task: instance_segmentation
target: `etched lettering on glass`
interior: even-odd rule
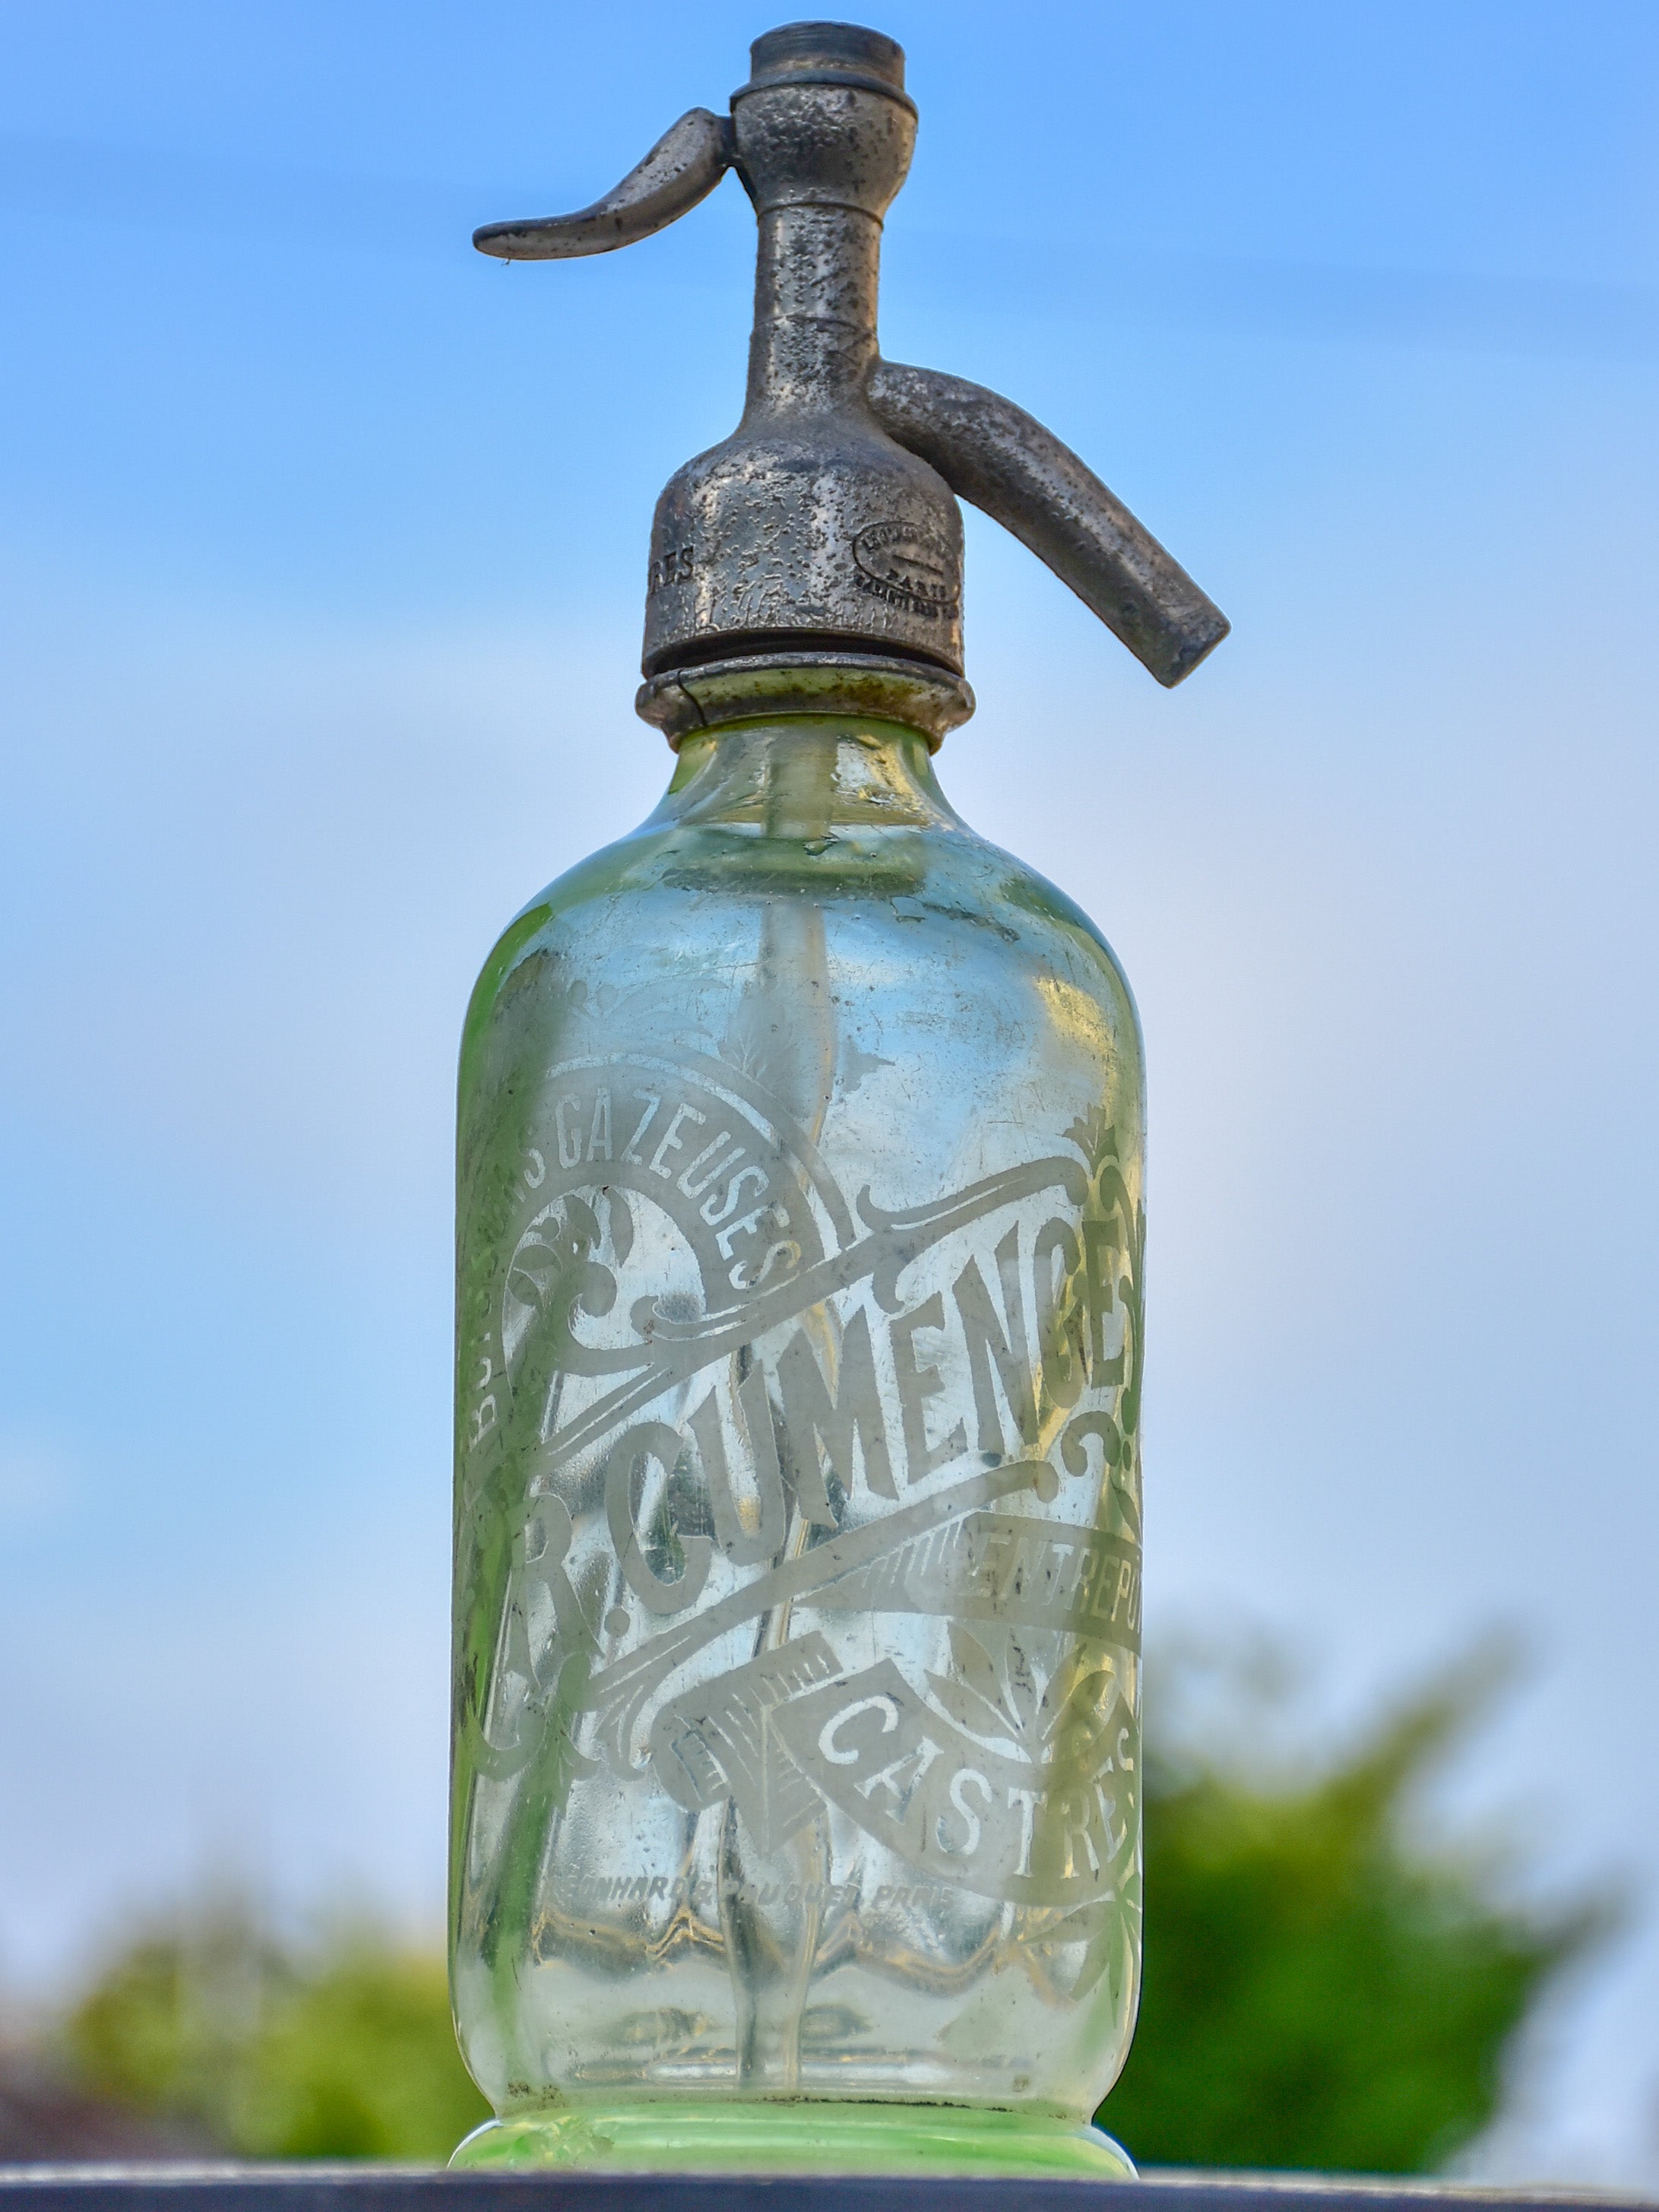
[[[464,1583],[483,1596],[458,1628],[462,1754],[484,1784],[523,1792],[544,1819],[587,1781],[641,1785],[693,1815],[724,1805],[755,1852],[774,1854],[817,1820],[884,1848],[929,1883],[1066,1916],[1119,1896],[1138,1836],[1134,1664],[1141,1632],[1138,1431],[1142,1231],[1109,1121],[1085,1116],[1054,1150],[903,1208],[841,1189],[811,1139],[759,1085],[726,1065],[654,1054],[574,1061],[550,1070],[494,1203],[503,1231],[497,1287],[464,1317],[462,1541],[477,1548]],[[869,1645],[865,1622],[922,1623],[922,1644]]]

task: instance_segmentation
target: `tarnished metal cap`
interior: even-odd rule
[[[879,359],[876,303],[883,217],[907,175],[916,132],[901,47],[883,34],[855,25],[813,21],[784,25],[753,42],[750,78],[732,96],[730,120],[693,109],[609,196],[578,215],[489,226],[474,235],[481,250],[510,258],[556,258],[607,251],[651,234],[696,204],[733,167],[756,205],[759,245],[746,405],[734,434],[676,472],[658,502],[650,548],[640,712],[676,737],[701,722],[775,708],[785,695],[867,704],[817,711],[874,711],[878,697],[935,737],[973,711],[962,667],[962,495],[1001,520],[1056,571],[1166,685],[1181,680],[1227,632],[1220,611],[1078,458],[1023,411],[979,386]]]
[[[839,22],[805,21],[781,27],[752,41],[750,78],[733,98],[769,85],[785,82],[854,86],[900,98],[915,112],[914,105],[904,91],[904,52],[896,41],[876,31]]]

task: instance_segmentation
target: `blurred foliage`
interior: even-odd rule
[[[489,2110],[464,2069],[454,2040],[442,1957],[402,1948],[368,1923],[343,1922],[308,1944],[280,1943],[247,1903],[222,1896],[194,1916],[180,1916],[143,1934],[113,1963],[71,2015],[65,2032],[69,2055],[82,2081],[125,2104],[195,2124],[228,2148],[251,2157],[358,2157],[442,2160]]]
[[[1146,1972],[1139,2025],[1125,2072],[1098,2118],[1145,2164],[1405,2173],[1440,2166],[1496,2117],[1516,2038],[1552,1978],[1611,1926],[1612,1906],[1597,1899],[1547,1914],[1513,1903],[1511,1869],[1492,1850],[1425,1841],[1417,1814],[1424,1784],[1480,1716],[1509,1668],[1504,1652],[1489,1648],[1382,1718],[1354,1748],[1313,1765],[1272,1749],[1272,1695],[1237,1698],[1251,1671],[1232,1655],[1230,1701],[1176,1697],[1147,1747]],[[1190,1693],[1203,1666],[1189,1653],[1179,1685]]]
[[[1505,1867],[1490,1853],[1426,1841],[1415,1810],[1425,1782],[1481,1711],[1498,1672],[1488,1660],[1468,1665],[1385,1717],[1354,1749],[1319,1761],[1274,1743],[1275,1701],[1253,1693],[1236,1645],[1218,1672],[1189,1652],[1153,1669],[1155,1729],[1146,1753],[1147,1957],[1140,2024],[1127,2071],[1100,2118],[1146,2163],[1410,2172],[1442,2163],[1492,2119],[1502,2096],[1506,2055],[1550,1978],[1607,1923],[1600,1905],[1541,1915],[1510,1902]],[[400,1946],[361,1918],[343,1918],[309,1942],[280,1941],[251,1904],[222,1895],[137,1935],[69,2018],[67,2050],[84,2084],[154,2116],[194,2126],[241,2155],[441,2160],[488,2112],[456,2053],[441,1958]]]

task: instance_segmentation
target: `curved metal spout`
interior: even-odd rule
[[[984,387],[940,373],[878,361],[866,388],[878,418],[894,439],[931,463],[956,493],[998,520],[1051,568],[1166,688],[1182,682],[1230,631],[1229,621],[1160,544],[1072,450],[1023,410]]]

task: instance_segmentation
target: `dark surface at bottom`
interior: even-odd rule
[[[281,2166],[18,2166],[0,2168],[1,2212],[1078,2212],[1084,2194],[1097,2199],[1098,2212],[1423,2212],[1429,2203],[1480,2209],[1480,2212],[1540,2212],[1565,2205],[1624,2212],[1650,2200],[1588,2190],[1480,2188],[1431,2181],[1285,2175],[1169,2172],[1119,2183],[955,2179],[889,2180],[876,2177],[782,2178],[575,2174],[489,2175],[407,2168],[295,2165]]]

